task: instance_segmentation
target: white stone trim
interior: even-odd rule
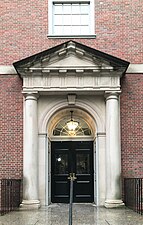
[[[102,118],[102,113],[99,108],[94,104],[93,106],[90,102],[90,105],[88,104],[86,100],[85,101],[85,102],[77,100],[76,103],[76,107],[78,107],[82,109],[86,109],[89,114],[95,119],[95,123],[98,129],[97,132],[105,132],[104,122],[105,123],[103,116]],[[39,133],[47,133],[47,125],[52,116],[53,115],[58,111],[62,109],[67,107],[68,105],[66,101],[62,101],[58,103],[57,103],[49,110],[48,106],[45,111],[41,116],[39,119]]]
[[[6,75],[10,74],[9,75],[17,74],[16,70],[15,69],[12,65],[0,65],[0,74]]]
[[[88,39],[92,39],[96,38],[96,34],[92,33],[94,34],[84,35],[73,35],[75,36],[69,35],[60,35],[62,36],[58,35],[60,36],[56,35],[47,35],[48,38],[55,39],[68,39],[66,38],[70,39],[72,38],[76,39],[80,39],[78,38],[82,39],[86,39],[84,38]]]
[[[128,68],[126,73],[143,73],[143,64],[130,64]]]
[[[92,118],[94,123],[96,127],[96,132],[99,136],[94,140],[99,143],[94,144],[94,200],[97,205],[104,205],[105,199],[105,190],[104,192],[105,184],[105,174],[104,167],[105,163],[104,157],[105,159],[105,137],[106,139],[105,130],[105,122],[104,113],[96,102],[89,102],[87,98],[83,99],[77,99],[74,107],[85,111]],[[50,122],[53,118],[53,115],[59,111],[68,107],[68,103],[66,97],[64,100],[58,101],[56,100],[52,105],[47,105],[43,112],[39,116],[39,197],[41,205],[47,205],[51,203],[51,191],[50,187],[51,183],[51,168],[50,159],[51,149],[49,145],[44,141],[48,140],[49,136],[48,130]],[[98,163],[98,154],[100,159]],[[101,180],[99,176],[103,176]]]
[[[0,74],[6,75],[10,74],[9,75],[17,74],[17,72],[13,66],[14,65],[0,65]],[[138,74],[139,73],[143,73],[143,64],[130,64],[126,72],[128,74],[134,73]]]

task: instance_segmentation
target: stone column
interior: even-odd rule
[[[120,117],[119,102],[119,98],[118,93],[110,93],[106,95],[106,194],[105,207],[110,208],[116,207],[124,205],[121,199],[121,163],[120,134]]]
[[[38,208],[40,207],[40,203],[38,199],[38,135],[37,114],[37,97],[38,97],[37,93],[30,93],[25,95],[24,114],[24,142],[23,163],[23,200],[21,206],[22,208],[27,209],[33,209]]]
[[[97,180],[98,188],[97,196],[98,198],[97,205],[104,205],[105,201],[105,195],[106,187],[105,176],[106,178],[105,173],[105,147],[106,137],[105,133],[101,132],[99,132],[97,133],[96,150],[96,158],[97,156],[96,165]]]

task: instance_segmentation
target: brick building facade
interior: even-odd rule
[[[51,98],[56,105],[56,99],[64,98],[63,95],[75,95],[79,101],[78,105],[68,102],[68,107],[77,113],[77,119],[83,106],[79,105],[82,101],[86,104],[93,101],[93,90],[99,87],[88,87],[80,91],[75,89],[69,85],[62,92],[57,88],[50,87],[43,95],[44,91],[39,88],[34,89],[37,85],[28,87],[29,84],[23,84],[26,80],[25,72],[23,68],[29,68],[28,75],[31,68],[32,64],[36,68],[43,68],[40,60],[46,61],[45,68],[50,68],[46,58],[50,56],[52,68],[47,73],[54,73],[54,63],[61,59],[52,59],[54,54],[63,54],[59,47],[64,49],[64,44],[72,41],[76,44],[72,47],[69,43],[69,50],[67,44],[66,51],[73,55],[72,48],[76,48],[74,54],[76,60],[78,49],[81,54],[86,55],[86,58],[80,56],[79,58],[91,63],[91,56],[96,58],[94,67],[91,71],[95,71],[97,66],[105,64],[105,70],[109,75],[109,66],[112,66],[111,70],[116,70],[117,64],[120,68],[121,74],[117,75],[121,85],[120,104],[120,117],[121,137],[121,177],[143,177],[143,147],[142,143],[143,129],[143,45],[142,37],[143,31],[142,15],[143,13],[143,6],[141,1],[127,0],[126,1],[120,0],[115,1],[111,0],[103,1],[78,1],[81,6],[77,6],[77,2],[70,1],[69,4],[73,7],[72,2],[78,7],[89,7],[91,3],[94,8],[93,15],[88,15],[94,24],[92,32],[87,34],[69,34],[61,35],[50,33],[49,28],[53,22],[50,18],[52,7],[65,7],[65,1],[53,1],[49,0],[37,1],[28,0],[22,1],[16,0],[11,2],[4,0],[1,5],[0,38],[0,85],[1,89],[0,96],[0,134],[1,132],[0,145],[1,156],[0,159],[0,178],[23,178],[23,138],[23,124],[25,127],[24,110],[25,106],[24,99],[27,98],[27,93],[32,93],[32,90],[36,90],[40,98],[38,96],[38,123],[40,127],[38,133],[42,136],[40,120],[42,120],[39,115],[47,113],[44,99],[48,94],[49,89]],[[108,94],[105,92],[116,92],[120,91],[120,87],[111,87],[106,89],[106,84],[104,84],[102,96]],[[40,191],[39,197],[42,204],[49,204],[52,200],[45,200],[47,197],[42,196],[42,187]],[[97,200],[98,204],[103,206],[105,200],[104,191],[101,186],[101,199]],[[97,108],[102,108],[103,120],[108,116],[104,115],[106,110],[102,100],[101,106],[100,103]],[[52,119],[59,123],[55,118],[58,111],[66,109],[66,105],[54,111]],[[64,70],[68,61],[63,61],[64,65],[60,67],[57,73],[63,75],[60,69]],[[105,133],[102,129],[102,136],[108,133],[107,127],[109,122],[105,122]],[[81,72],[83,64],[80,60],[77,66],[81,65],[76,73]],[[51,197],[51,187],[44,187]],[[84,90],[87,91],[86,97],[88,102],[84,102]],[[93,139],[100,135],[100,131],[98,132],[93,130],[96,134]],[[98,195],[97,187],[94,183],[94,191]],[[102,68],[97,76],[102,77]],[[107,136],[103,143],[106,149]],[[100,182],[100,172],[98,171],[99,176],[97,178],[99,184]],[[57,15],[65,16],[63,11]],[[89,65],[88,70],[93,66],[93,62]],[[47,104],[52,104],[50,100],[47,100]],[[58,96],[54,96],[57,90]],[[87,115],[87,123],[90,120]],[[37,146],[40,146],[40,138]],[[42,184],[39,186],[45,185],[46,181]],[[49,135],[48,138],[54,141]],[[87,73],[86,68],[83,73]],[[63,112],[64,117],[67,112]],[[96,170],[101,170],[101,166]],[[68,62],[70,66],[74,66]],[[41,165],[39,161],[39,169]],[[100,184],[103,185],[105,181]]]

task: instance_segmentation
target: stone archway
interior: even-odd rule
[[[105,129],[103,133],[103,130],[105,126],[104,118],[103,114],[98,106],[94,103],[92,107],[87,100],[82,101],[77,99],[75,105],[68,105],[67,99],[65,97],[65,101],[59,102],[55,101],[55,106],[54,108],[52,104],[50,110],[48,106],[41,116],[39,124],[39,156],[44,159],[44,157],[42,157],[43,153],[43,149],[45,149],[45,153],[44,155],[47,157],[47,163],[45,160],[41,164],[41,161],[39,157],[40,163],[40,168],[39,172],[40,174],[39,179],[40,179],[39,183],[43,185],[39,185],[40,193],[40,199],[42,199],[42,204],[49,204],[51,201],[51,187],[50,183],[45,177],[50,179],[51,170],[50,166],[50,162],[48,161],[51,157],[51,150],[50,143],[51,139],[53,140],[51,136],[52,131],[55,125],[61,118],[62,117],[68,114],[71,109],[73,109],[75,113],[76,116],[80,116],[86,120],[90,124],[92,131],[92,136],[84,138],[84,140],[94,140],[95,143],[94,148],[94,195],[94,200],[96,203],[101,201],[104,202],[105,200],[105,191],[101,191],[101,194],[99,189],[98,192],[99,187],[97,187],[97,185],[98,177],[96,176],[100,175],[99,168],[97,168],[98,163],[96,162],[97,158],[96,155],[96,151],[95,147],[97,138],[99,140],[101,135],[102,137],[102,147],[103,145],[103,140],[105,144]],[[101,186],[105,188],[105,174],[103,174],[103,169],[102,172],[102,179],[100,179],[100,186],[101,190]],[[105,166],[104,161],[104,160],[99,159],[101,168],[102,167]],[[105,146],[102,152],[102,156],[98,156],[104,158],[105,156]],[[97,199],[97,192],[102,196],[102,200]],[[100,147],[100,141],[97,146],[102,150]],[[81,136],[79,139],[77,136],[76,140],[81,140]],[[43,189],[44,185],[46,190],[45,192]],[[73,140],[73,138],[69,138],[71,139],[65,139],[68,140]],[[96,134],[99,129],[100,133]],[[56,137],[56,140],[60,140],[59,138],[57,139]],[[101,165],[102,161],[104,165]],[[99,171],[96,174],[95,171]],[[49,154],[46,153],[47,151]],[[98,137],[95,136],[98,135]],[[46,195],[43,194],[46,193]],[[46,172],[45,170],[46,167]],[[45,184],[44,182],[45,179]]]
[[[49,162],[50,180],[51,194],[50,192],[47,194],[52,196],[51,201],[54,202],[69,202],[69,182],[68,178],[70,173],[73,171],[77,177],[77,179],[74,183],[74,198],[73,198],[75,202],[93,202],[94,194],[94,188],[96,185],[95,179],[92,179],[95,175],[94,171],[96,171],[94,159],[93,142],[95,139],[95,134],[96,134],[94,118],[91,117],[85,110],[78,107],[76,102],[76,105],[65,108],[60,110],[55,114],[52,117],[49,122],[48,128],[48,132],[51,143],[51,149],[49,149],[49,157],[51,160],[51,166]],[[72,118],[70,113],[71,109],[73,113],[72,117],[73,121],[78,121],[78,125],[76,129],[72,132],[67,128],[66,123]],[[82,189],[85,192],[81,191],[81,182],[82,184]],[[61,160],[58,162],[59,156]],[[87,161],[85,164],[83,160]],[[68,150],[63,150],[66,148]],[[82,171],[80,170],[82,166]]]

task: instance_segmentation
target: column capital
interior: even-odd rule
[[[37,92],[23,92],[25,91],[22,92],[25,98],[25,102],[27,100],[36,100],[36,102],[39,96],[39,93]]]
[[[114,99],[118,100],[119,96],[121,92],[121,91],[114,92],[106,91],[105,90],[105,95],[104,95],[106,99],[106,101],[109,100]]]

